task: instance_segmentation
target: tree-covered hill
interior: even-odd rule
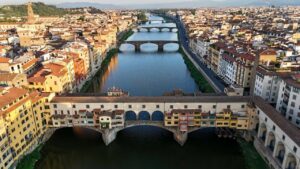
[[[32,5],[34,13],[41,16],[60,16],[64,15],[68,13],[65,9],[59,8],[53,5],[47,5],[43,3],[39,2],[35,3],[32,4]],[[0,17],[2,13],[3,16],[4,14],[4,17],[14,17],[12,16],[18,17],[27,16],[27,5],[25,4],[21,5],[8,5],[0,6]]]

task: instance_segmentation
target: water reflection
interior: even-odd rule
[[[191,133],[186,143],[182,148],[173,138],[172,133],[156,127],[141,126],[126,129],[118,133],[117,139],[108,146],[105,146],[100,135],[95,135],[94,138],[83,139],[75,135],[71,129],[62,129],[57,131],[46,144],[42,150],[42,159],[38,162],[37,169],[197,169],[195,168],[204,169],[246,169],[241,150],[237,142],[229,139],[219,139],[214,133],[214,129],[204,129]]]
[[[104,75],[102,80],[100,76],[96,78],[89,92],[106,92],[108,88],[115,86],[127,91],[134,96],[159,96],[168,91],[179,88],[186,92],[190,93],[194,92],[198,90],[196,85],[187,68],[182,58],[181,54],[177,53],[119,53],[118,56],[114,57],[112,61],[109,69]],[[102,82],[98,82],[99,79]]]
[[[178,41],[178,37],[177,33],[173,32],[135,32],[133,35],[128,38],[129,41],[133,41],[131,40],[138,41],[170,41]]]

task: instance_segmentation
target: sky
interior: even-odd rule
[[[189,2],[192,0],[30,0],[33,2],[43,2],[49,4],[56,4],[66,2],[88,2],[97,3],[114,4],[138,4],[136,3],[141,4],[157,3],[161,3],[178,2]],[[28,0],[0,0],[0,3],[1,5],[6,4],[22,4],[28,2]],[[219,1],[217,0],[207,0],[210,1]]]

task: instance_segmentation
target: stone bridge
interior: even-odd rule
[[[142,41],[128,40],[124,43],[126,44],[130,44],[134,46],[135,47],[135,51],[138,51],[136,52],[140,51],[141,45],[148,43],[156,44],[158,46],[158,50],[159,52],[163,52],[164,50],[164,46],[167,44],[174,43],[178,44],[178,41],[174,40],[167,41],[165,40],[166,41],[160,40],[154,40]]]
[[[163,30],[168,30],[169,32],[173,32],[173,30],[177,30],[177,28],[176,27],[172,28],[174,27],[158,27],[152,26],[154,27],[138,27],[137,30],[139,32],[141,32],[142,29],[146,29],[148,31],[146,32],[151,32],[151,30],[156,29],[160,30],[159,31],[159,32],[163,32]]]
[[[166,113],[175,109],[184,112],[190,110],[198,109],[202,112],[209,112],[217,115],[225,109],[230,109],[236,112],[242,112],[249,111],[253,112],[248,119],[249,127],[241,130],[246,136],[256,132],[252,137],[255,147],[271,168],[278,169],[300,169],[300,130],[292,124],[273,107],[267,103],[260,97],[245,97],[241,96],[237,97],[219,96],[173,96],[151,97],[106,97],[101,96],[71,95],[67,96],[57,96],[51,101],[50,106],[52,116],[57,113],[72,116],[74,112],[84,110],[92,113],[94,109],[109,110],[123,110],[125,121],[121,126],[103,130],[99,126],[92,124],[89,127],[88,119],[80,119],[85,125],[81,127],[93,129],[100,132],[106,145],[107,145],[115,139],[118,132],[129,127],[146,125],[159,127],[172,132],[176,141],[182,146],[187,139],[188,133],[206,127],[205,125],[190,127],[185,131],[179,130],[179,126],[174,125],[170,127],[166,125],[167,118],[163,117],[164,121],[159,114],[167,115]],[[216,123],[207,127],[213,127],[220,128],[219,124]],[[80,127],[80,125],[71,125],[67,127]]]
[[[171,31],[172,33],[173,29],[177,29],[177,28],[176,24],[172,23],[163,23],[161,24],[151,24],[141,25],[137,27],[137,31],[139,32],[142,30],[140,29],[145,29],[149,32],[151,32],[151,29],[158,29],[160,33],[161,32],[164,30],[169,30],[170,33]]]

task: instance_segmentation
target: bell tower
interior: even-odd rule
[[[28,14],[27,18],[27,22],[30,23],[34,23],[35,21],[35,17],[32,7],[32,3],[30,0],[27,5],[27,14]]]

